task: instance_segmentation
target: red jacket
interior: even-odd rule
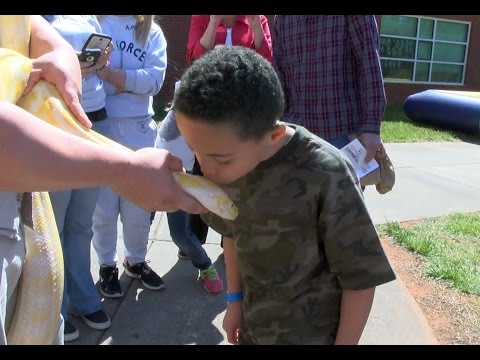
[[[271,37],[267,18],[261,14],[261,23],[264,35],[264,41],[259,49],[255,49],[254,38],[253,32],[245,15],[238,15],[232,28],[232,45],[244,46],[255,50],[272,63],[273,57]],[[210,19],[210,15],[192,15],[191,20],[187,49],[186,60],[189,65],[195,60],[202,56],[207,50],[200,45],[200,40],[208,26]],[[222,20],[216,30],[215,45],[224,44],[226,39],[226,27]]]

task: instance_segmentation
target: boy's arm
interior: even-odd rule
[[[342,294],[340,320],[335,345],[354,345],[358,344],[371,310],[375,292],[375,287],[361,290],[352,290],[344,289]]]
[[[238,264],[236,251],[233,240],[232,238],[223,236],[224,258],[226,270],[227,282],[227,290],[229,293],[242,291],[242,284],[241,277],[240,273],[238,269]]]
[[[241,276],[238,267],[237,256],[235,246],[232,238],[223,236],[224,259],[226,269],[227,285],[227,293],[242,292],[242,285]],[[228,342],[232,344],[238,344],[238,330],[240,321],[242,314],[242,301],[237,301],[227,304],[227,310],[223,322],[223,328],[226,332]]]

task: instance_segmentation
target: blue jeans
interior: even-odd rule
[[[212,264],[211,260],[190,227],[188,221],[188,213],[181,210],[178,211],[166,213],[171,237],[173,241],[181,251],[191,259],[193,265],[198,269],[203,270],[207,268]]]
[[[99,189],[95,188],[69,190],[50,192],[51,203],[55,214],[55,218],[62,245],[65,271],[65,285],[61,313],[66,321],[68,317],[68,311],[78,315],[87,315],[103,308],[91,274],[91,261],[90,252],[93,233],[92,228],[92,218],[96,203]]]
[[[350,143],[351,141],[348,134],[335,138],[326,141],[328,142],[332,145],[338,149],[340,149]]]
[[[333,139],[327,140],[330,144],[334,146],[338,149],[340,149],[342,148],[351,142],[349,135],[347,134],[348,135],[343,135],[339,137]],[[366,190],[365,189],[365,186],[361,186],[362,191]]]

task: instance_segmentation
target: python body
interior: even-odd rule
[[[7,337],[8,344],[51,344],[58,330],[63,292],[64,274],[63,255],[53,212],[48,193],[35,191],[32,195],[32,208],[33,234],[26,237],[26,255],[19,286],[17,304]],[[131,150],[97,133],[82,126],[71,114],[54,85],[44,80],[40,80],[29,94],[22,97],[32,66],[30,59],[12,50],[0,48],[0,99],[16,104],[41,119],[70,133],[103,145],[116,148],[120,151],[131,151]],[[225,193],[213,183],[203,177],[178,172],[174,174],[174,178],[182,189],[194,197],[210,211],[222,217],[232,220],[237,216],[238,210]]]

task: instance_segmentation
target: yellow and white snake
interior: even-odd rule
[[[17,304],[7,337],[8,344],[51,344],[58,330],[63,292],[64,274],[63,255],[53,212],[48,193],[44,192],[32,192],[32,209],[33,233],[26,237],[26,255],[18,292]],[[31,59],[14,50],[0,47],[0,99],[16,104],[41,119],[70,133],[103,145],[117,148],[120,151],[132,151],[79,124],[68,109],[55,86],[44,80],[40,80],[28,95],[22,97],[32,66]],[[235,218],[238,213],[237,209],[222,189],[203,177],[174,172],[174,178],[182,189],[194,197],[210,211],[230,220]],[[19,42],[18,33],[11,40]],[[4,27],[7,19],[3,18],[1,23]],[[6,43],[0,39],[0,45]]]

